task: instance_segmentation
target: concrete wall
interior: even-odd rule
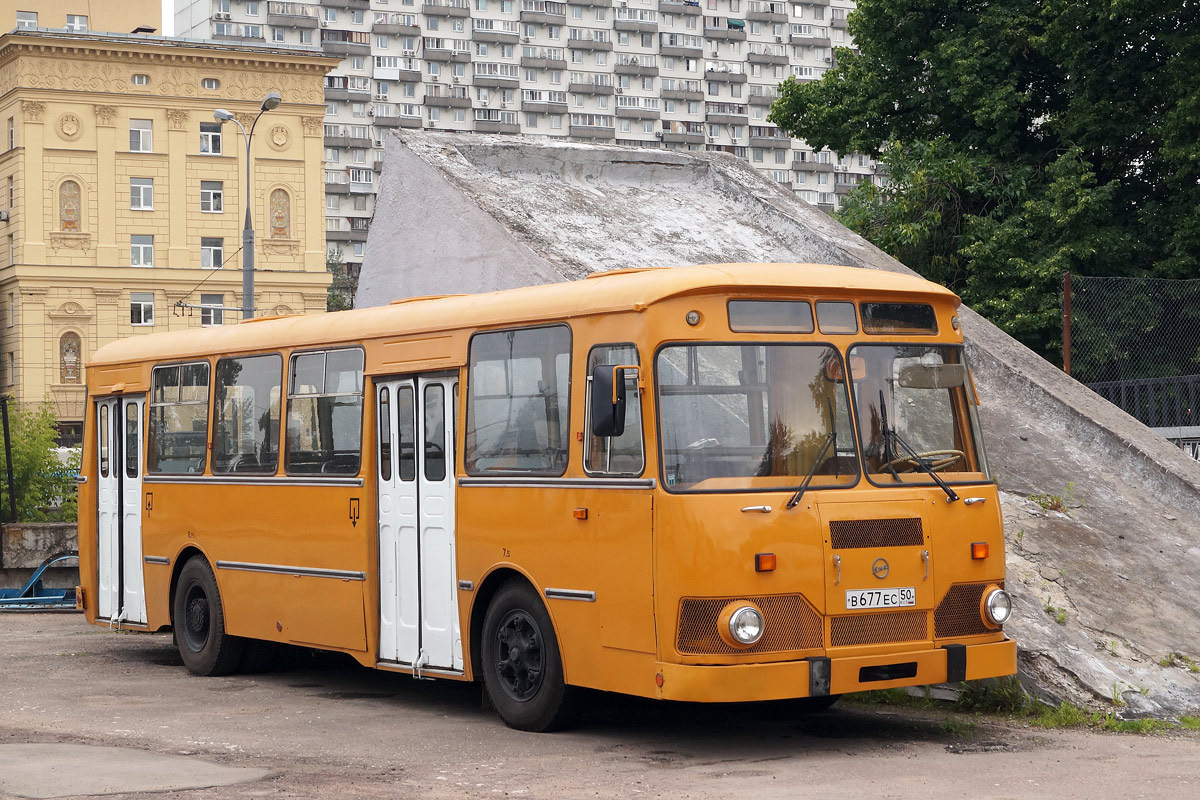
[[[34,571],[49,556],[66,552],[78,552],[77,526],[73,523],[5,523],[0,530],[0,588],[20,588],[31,576]],[[43,578],[44,585],[50,588],[71,588],[78,584],[78,567],[61,567],[47,570]]]

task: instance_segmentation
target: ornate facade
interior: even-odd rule
[[[267,91],[279,91],[284,103],[264,115],[255,130],[250,191],[252,216],[257,236],[255,304],[261,313],[323,313],[326,287],[322,150],[323,76],[337,61],[297,48],[228,45],[218,49],[160,37],[18,29],[0,38],[0,391],[22,402],[52,401],[67,433],[83,419],[85,396],[81,369],[96,348],[114,338],[238,321],[242,304],[241,236],[246,194],[245,142],[235,123],[218,123],[213,109],[228,108],[248,130]]]

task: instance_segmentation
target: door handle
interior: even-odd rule
[[[841,555],[833,555],[833,564],[836,570],[835,585],[840,584],[841,572]]]
[[[928,550],[921,550],[921,557],[925,567],[925,573],[924,580],[928,580],[930,569],[930,554]]]

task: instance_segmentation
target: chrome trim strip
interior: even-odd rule
[[[473,476],[458,478],[458,486],[463,487],[534,488],[589,489],[654,489],[657,484],[657,479],[623,478],[566,478],[526,477],[516,476],[492,477]]]
[[[148,555],[144,557],[144,562],[148,564],[168,565],[172,562],[169,557],[161,556],[152,556]]]
[[[366,573],[359,571],[335,570],[242,562],[216,561],[216,567],[222,569],[268,573],[302,577],[315,577],[357,581],[366,581]]]
[[[87,484],[88,476],[84,475],[77,475],[75,480],[76,480],[77,485],[82,485]]]
[[[472,581],[466,580],[459,580],[457,583],[458,588],[463,591],[473,591],[474,585]]]
[[[556,588],[544,588],[544,595],[549,599],[556,599],[573,600],[587,602],[596,602],[596,592],[588,590],[579,590]]]
[[[360,487],[364,486],[364,479],[357,477],[306,477],[261,475],[241,477],[226,475],[221,476],[147,475],[142,478],[142,483],[155,484],[250,485],[275,486],[283,485],[294,486],[327,486]]]

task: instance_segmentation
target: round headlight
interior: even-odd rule
[[[729,633],[735,641],[744,646],[752,646],[761,639],[764,629],[764,621],[762,615],[756,608],[749,606],[744,606],[735,610],[729,618]]]
[[[1003,625],[1011,617],[1012,607],[1011,597],[1005,590],[996,588],[988,592],[984,598],[983,609],[986,621],[995,626]]]

